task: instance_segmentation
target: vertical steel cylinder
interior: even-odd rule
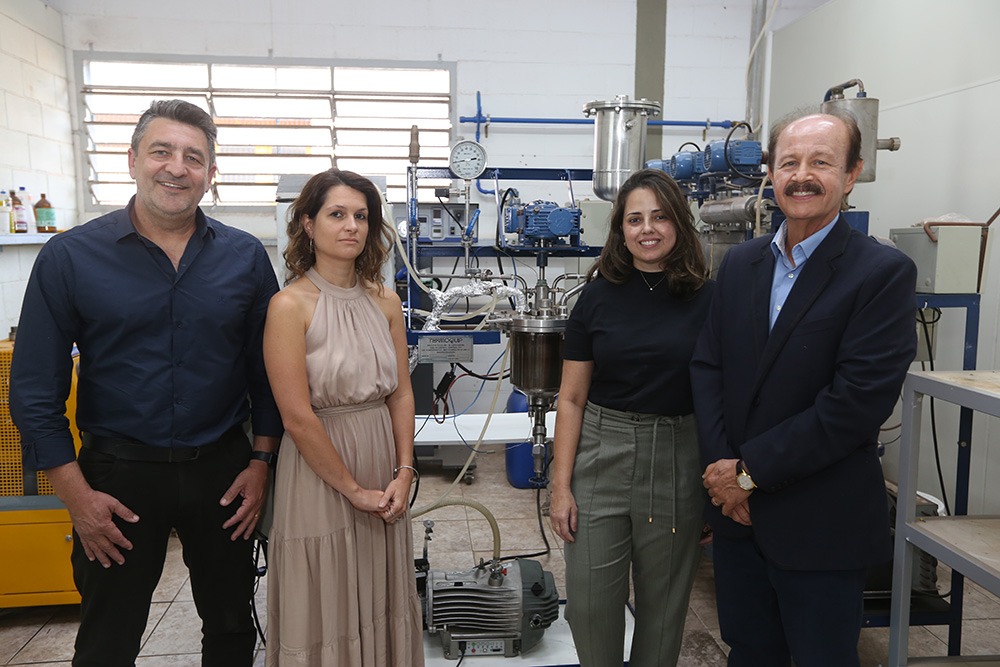
[[[527,395],[555,395],[558,391],[561,378],[561,360],[563,337],[562,333],[544,333],[513,331],[511,336],[513,345],[512,356],[511,383]]]
[[[644,99],[630,100],[628,95],[621,95],[610,101],[594,101],[584,105],[584,112],[588,117],[595,116],[593,187],[596,196],[607,201],[613,201],[620,187],[631,174],[642,168],[644,162],[647,132],[647,121],[650,116],[659,116],[661,104]]]
[[[859,97],[852,98],[835,97],[821,103],[821,112],[826,113],[834,109],[849,112],[855,119],[861,133],[861,157],[864,161],[862,171],[856,182],[871,182],[875,180],[876,172],[876,163],[879,101],[875,98]]]

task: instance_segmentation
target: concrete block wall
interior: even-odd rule
[[[750,35],[754,0],[668,0],[667,9],[663,118],[685,120],[740,121],[746,117],[746,74],[749,51],[758,35]],[[778,6],[767,30],[776,30],[815,10],[828,0],[783,0]],[[670,156],[684,141],[692,141],[704,146],[705,136],[700,129],[665,128],[663,134],[663,155]],[[708,133],[707,140],[725,137],[727,130],[717,129]],[[766,52],[766,35],[757,46],[758,55]],[[821,102],[825,89],[816,92],[816,103]]]
[[[69,108],[71,101],[62,17],[59,12],[39,0],[20,0],[0,4],[0,189],[24,186],[37,199],[44,192],[55,207],[60,228],[75,223],[77,218],[75,169],[71,123]],[[40,245],[6,245],[0,234],[0,336],[5,336],[10,326],[16,325],[26,282]]]

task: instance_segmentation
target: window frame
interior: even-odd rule
[[[85,215],[93,217],[118,209],[121,205],[93,203],[91,194],[90,137],[87,127],[86,96],[92,84],[86,84],[85,69],[90,61],[115,62],[143,62],[171,64],[227,65],[275,67],[322,67],[331,69],[331,82],[329,91],[310,91],[274,89],[246,90],[247,94],[259,93],[264,96],[285,94],[292,98],[304,94],[329,97],[331,105],[331,122],[336,120],[334,109],[337,98],[360,95],[355,91],[337,93],[334,84],[334,68],[349,68],[443,70],[447,72],[449,83],[447,120],[449,124],[447,146],[454,144],[458,122],[457,103],[457,63],[448,61],[369,60],[231,56],[221,57],[204,57],[169,54],[120,52],[74,51],[74,65],[76,97],[74,127],[78,139],[76,149],[78,200]],[[242,205],[219,203],[206,200],[201,207],[215,217],[230,215],[272,215],[275,209],[275,203]],[[216,92],[230,94],[241,89],[222,88],[214,89],[210,80],[205,88],[180,89],[151,86],[146,89],[129,86],[122,91],[140,94],[147,91],[163,90],[163,99],[193,94],[210,96]],[[447,166],[447,155],[443,158],[421,158],[420,166]],[[223,165],[226,157],[239,157],[221,152],[216,161]],[[405,181],[405,170],[400,177]],[[105,86],[96,86],[102,89],[112,88]],[[428,188],[433,189],[433,184],[427,183]]]

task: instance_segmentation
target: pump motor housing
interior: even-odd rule
[[[439,635],[446,659],[457,659],[463,655],[502,655],[510,658],[529,650],[541,640],[545,630],[559,617],[559,598],[552,573],[544,570],[537,560],[519,559],[505,565],[495,562],[485,563],[471,570],[457,572],[431,571],[426,574],[425,624],[429,633]]]

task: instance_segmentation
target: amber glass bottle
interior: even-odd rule
[[[43,233],[53,233],[57,232],[55,210],[47,199],[45,193],[42,193],[40,199],[34,206],[38,232]]]

